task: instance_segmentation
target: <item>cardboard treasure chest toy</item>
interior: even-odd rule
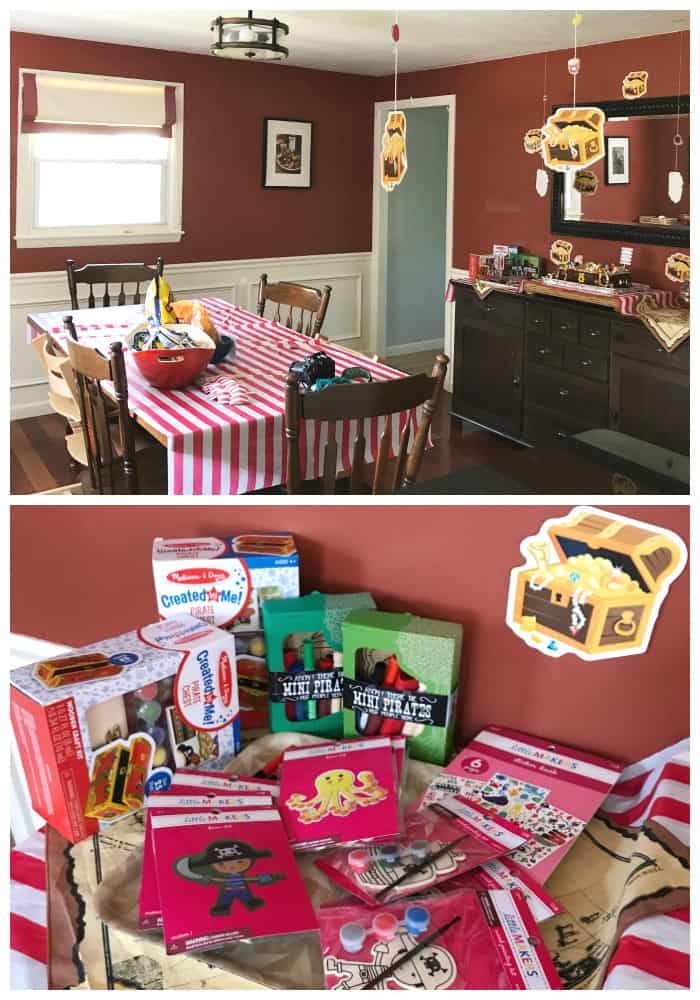
[[[525,540],[521,549],[528,558],[528,566],[512,570],[507,624],[529,644],[547,655],[557,656],[574,651],[587,660],[644,652],[648,645],[656,618],[668,588],[684,568],[687,556],[683,542],[671,532],[588,508],[576,508],[567,518],[547,520],[538,535]]]
[[[605,114],[601,109],[593,107],[582,107],[578,108],[560,108],[549,117],[543,129],[542,155],[547,166],[554,170],[564,170],[574,167],[587,167],[603,158],[605,154],[604,137]]]

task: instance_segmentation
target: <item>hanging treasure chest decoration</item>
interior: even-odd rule
[[[394,111],[389,113],[385,125],[382,141],[381,159],[382,177],[382,187],[387,191],[391,191],[402,181],[407,169],[406,140],[406,117],[402,111]]]
[[[658,614],[669,587],[685,567],[687,556],[685,545],[678,536],[664,529],[588,507],[576,507],[567,518],[547,520],[536,536],[526,538],[520,547],[527,564],[511,570],[507,618],[508,626],[530,646],[547,655],[558,656],[572,652],[587,660],[603,659],[646,652]]]
[[[542,155],[546,165],[552,170],[563,171],[588,167],[605,156],[604,132],[605,114],[601,109],[593,107],[564,107],[558,109],[548,118],[543,130]]]

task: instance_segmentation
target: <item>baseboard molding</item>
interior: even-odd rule
[[[369,324],[369,289],[372,253],[366,251],[357,253],[339,253],[270,258],[168,264],[166,254],[166,275],[176,295],[181,298],[217,296],[252,311],[256,307],[259,276],[266,272],[270,279],[297,281],[314,286],[332,285],[333,293],[323,333],[333,341],[361,351],[370,349]],[[18,273],[10,276],[11,323],[11,375],[10,386],[11,420],[51,412],[47,399],[46,383],[41,374],[38,356],[26,339],[26,315],[34,312],[69,311],[65,271]]]
[[[434,339],[418,341],[399,345],[386,345],[386,357],[389,358],[430,350],[441,351],[444,347],[442,338],[434,338]]]

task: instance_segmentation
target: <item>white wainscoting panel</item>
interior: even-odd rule
[[[166,256],[165,274],[177,298],[200,298],[204,296],[216,296],[251,310],[255,310],[259,277],[266,272],[269,281],[284,280],[295,281],[317,287],[329,284],[333,290],[323,332],[330,339],[361,351],[371,351],[373,340],[370,329],[369,290],[371,253],[334,254],[235,261],[200,262],[168,265]],[[16,419],[50,412],[47,400],[46,382],[35,350],[26,340],[26,315],[31,312],[70,311],[65,271],[12,274],[10,280],[11,318],[11,418]],[[97,287],[94,295],[99,298]]]

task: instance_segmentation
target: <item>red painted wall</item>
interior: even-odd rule
[[[462,622],[465,628],[459,732],[463,741],[485,724],[497,723],[632,761],[686,736],[689,731],[689,569],[670,588],[647,654],[592,663],[568,655],[555,661],[526,647],[504,624],[509,569],[521,563],[519,543],[548,517],[564,516],[571,508],[550,506],[470,507],[128,506],[13,507],[11,543],[11,630],[77,646],[150,622],[156,614],[150,557],[153,536],[180,537],[207,534],[289,530],[296,535],[301,557],[303,593],[315,588],[331,592],[368,589],[385,610],[408,610],[427,616]],[[688,542],[689,522],[687,507],[610,506],[606,509],[673,530]]]
[[[453,266],[466,269],[469,252],[488,252],[494,243],[521,245],[528,252],[546,257],[553,237],[550,231],[550,197],[540,199],[534,188],[536,170],[542,160],[523,151],[522,138],[526,130],[543,124],[542,103],[545,55],[538,54],[400,75],[398,98],[456,94],[454,243]],[[675,95],[678,87],[679,35],[675,33],[579,48],[581,68],[577,83],[577,105],[621,98],[621,81],[629,71],[645,69],[649,72],[648,95],[652,97]],[[662,273],[669,248],[633,243],[635,250],[633,266],[635,278],[661,288],[669,284]],[[566,68],[571,51],[548,52],[547,108],[571,100],[572,80]],[[587,260],[618,261],[619,243],[581,238],[575,242],[575,250]],[[689,33],[683,33],[682,93],[689,94]],[[376,87],[376,101],[393,98],[393,79],[383,78]],[[668,200],[666,214],[671,215],[677,208]],[[408,158],[410,170],[410,139],[408,135]],[[657,170],[653,161],[646,168]]]
[[[372,99],[375,80],[358,76],[294,68],[289,66],[244,64],[212,57],[12,32],[11,37],[11,234],[15,233],[16,114],[20,67],[161,80],[185,83],[185,115],[183,240],[162,247],[166,263],[256,258],[320,253],[369,251],[371,244],[371,173]],[[265,116],[314,121],[313,186],[310,190],[265,190],[262,186],[262,135]],[[68,257],[97,263],[156,259],[158,245],[81,248],[16,249],[11,238],[11,272],[62,270]]]

